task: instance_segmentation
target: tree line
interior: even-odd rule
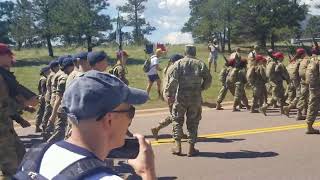
[[[88,51],[92,51],[92,48],[104,42],[110,42],[115,40],[115,29],[113,25],[117,21],[117,17],[111,17],[108,13],[111,1],[107,0],[17,0],[16,2],[8,1],[0,2],[0,42],[14,44],[19,51],[23,47],[36,47],[47,46],[49,56],[54,56],[52,45],[54,41],[60,41],[64,46],[79,45],[81,46],[86,45]],[[117,8],[119,12],[124,13],[125,17],[121,18],[121,22],[122,26],[132,27],[134,31],[122,34],[130,41],[141,44],[147,39],[143,36],[150,33],[156,29],[148,23],[142,15],[145,9],[145,4],[148,0],[126,0],[125,4]]]
[[[297,0],[222,0],[190,0],[191,15],[189,19],[185,24],[182,30],[184,32],[191,32],[193,37],[196,42],[202,42],[207,41],[215,37],[221,44],[223,52],[227,46],[229,51],[231,51],[231,42],[250,42],[255,41],[262,47],[266,47],[268,41],[271,43],[271,47],[274,48],[275,42],[287,40],[291,38],[299,38],[303,36],[313,36],[313,34],[320,31],[320,16],[314,16],[311,17],[305,31],[303,31],[301,22],[307,18],[309,6],[300,2]]]

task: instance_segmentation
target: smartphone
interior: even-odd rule
[[[138,139],[134,138],[129,138],[131,139],[125,139],[125,144],[121,147],[114,149],[108,154],[107,158],[122,159],[134,159],[138,156],[139,152],[139,144]]]

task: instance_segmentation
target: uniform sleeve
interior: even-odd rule
[[[168,97],[174,97],[177,91],[178,86],[179,74],[178,70],[180,69],[178,69],[179,67],[177,62],[172,69],[172,71],[168,73],[168,82],[165,88],[165,95]]]
[[[206,90],[206,89],[210,88],[212,81],[212,77],[209,70],[205,64],[203,62],[202,71],[202,76],[203,80],[202,85],[202,90]]]
[[[223,84],[226,78],[227,71],[227,67],[224,67],[221,71],[219,75],[219,79]]]
[[[249,68],[246,74],[246,77],[249,83],[252,84],[253,84],[254,78],[254,74],[257,69],[257,68],[253,66]]]
[[[66,83],[67,77],[63,77],[65,76],[61,77],[60,77],[58,81],[57,89],[57,93],[60,93],[58,94],[63,95],[64,91],[65,93]]]
[[[46,91],[47,91],[46,84],[46,78],[44,78],[41,82],[40,86],[41,84],[41,94],[44,95],[45,95]]]

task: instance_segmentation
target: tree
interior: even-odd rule
[[[32,38],[35,32],[34,29],[34,22],[32,12],[32,5],[30,1],[26,0],[17,0],[17,1],[14,8],[12,20],[10,28],[11,30],[11,35],[16,42],[18,46],[18,50],[20,50],[22,46],[23,43],[27,44],[27,40]]]
[[[314,36],[315,33],[320,33],[320,16],[313,16],[310,18],[305,31],[305,35],[310,37]]]
[[[107,31],[112,29],[111,21],[109,16],[104,13],[109,5],[108,0],[60,0],[58,5],[59,9],[69,9],[61,13],[56,14],[57,25],[58,33],[63,35],[64,41],[69,45],[74,42],[81,43],[82,41],[82,37],[85,37],[86,42],[88,51],[91,51],[94,46],[92,40],[95,36],[100,43],[102,39],[105,39],[103,32]]]
[[[37,23],[35,24],[35,28],[37,32],[40,36],[46,40],[46,44],[48,49],[48,52],[49,56],[53,57],[54,56],[53,51],[51,40],[55,35],[55,31],[54,26],[55,28],[55,14],[59,12],[56,5],[57,5],[58,0],[33,0],[32,3],[33,7],[33,11],[32,12],[34,16]]]
[[[9,30],[10,22],[12,15],[14,7],[14,3],[10,1],[3,1],[5,2],[0,2],[0,42],[5,43],[11,43],[11,41],[9,37]]]
[[[152,26],[151,26],[149,22],[146,22],[145,18],[142,17],[143,12],[145,11],[145,7],[144,3],[148,1],[146,0],[127,0],[126,4],[118,8],[121,12],[125,13],[128,15],[125,23],[126,26],[130,26],[134,28],[133,32],[133,36],[135,43],[140,44],[142,44],[145,39],[144,40],[144,35],[150,35],[156,28]]]

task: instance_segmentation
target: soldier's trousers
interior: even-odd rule
[[[172,114],[171,116],[172,112],[172,109],[173,105],[169,105],[169,107],[170,115],[165,118],[164,120],[160,121],[157,127],[158,129],[162,129],[170,125],[173,121]]]
[[[305,109],[306,111],[308,107],[309,91],[309,85],[304,83],[301,83],[300,90],[300,96],[297,104],[297,108],[301,111]]]
[[[65,138],[67,125],[67,117],[66,113],[58,113],[58,117],[56,123],[55,121],[55,126],[54,131],[52,135],[48,140],[47,142],[52,143],[62,140]]]
[[[41,98],[39,104],[39,108],[37,112],[36,119],[36,127],[39,127],[41,124],[43,120],[45,108],[46,105],[45,100],[44,98]]]
[[[46,102],[44,113],[42,121],[42,129],[44,130],[46,129],[48,125],[48,121],[52,113],[52,109],[53,109],[50,103],[51,102]]]
[[[228,89],[233,96],[234,96],[235,90],[234,86],[229,86],[225,84],[223,84],[219,92],[218,98],[217,99],[217,103],[222,103],[225,98],[228,91]]]
[[[285,92],[283,91],[285,91],[282,83],[278,83],[280,84],[270,84],[270,87],[272,92],[272,96],[270,100],[270,103],[269,104],[279,103],[281,107],[282,106],[283,106],[285,102],[284,101],[284,96]]]
[[[320,88],[310,88],[309,91],[309,102],[307,112],[306,121],[309,122],[313,122],[315,121],[318,114],[318,111],[320,107]]]
[[[301,90],[300,83],[292,83],[295,88],[295,98],[291,101],[289,101],[289,106],[294,107],[296,107],[298,103],[300,96]]]
[[[186,124],[189,135],[188,138],[188,142],[191,144],[195,144],[197,141],[198,129],[199,123],[201,119],[202,107],[200,102],[196,104],[192,102],[181,103],[177,103],[177,102],[173,104],[172,114],[173,120],[173,136],[176,141],[181,141],[181,140],[183,136],[183,131],[184,117],[186,114]]]
[[[23,144],[13,129],[6,132],[0,132],[0,170],[1,170],[4,177],[9,177],[15,174],[17,170],[18,166],[22,160],[25,153],[25,148]],[[2,178],[0,175],[0,179]]]
[[[248,103],[248,100],[245,93],[244,84],[242,83],[236,83],[235,88],[234,101],[234,105],[239,105],[241,104],[241,100],[247,107]]]
[[[296,87],[292,81],[288,86],[287,89],[286,94],[287,100],[289,104],[292,104],[296,97]]]
[[[253,97],[252,104],[253,108],[262,107],[264,103],[264,86],[262,85],[254,85],[253,87],[252,85],[253,93]]]

